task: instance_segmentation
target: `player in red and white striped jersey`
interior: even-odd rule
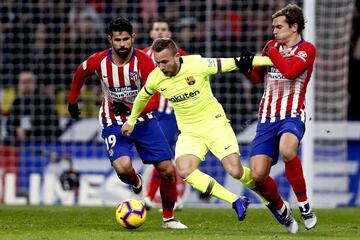
[[[154,96],[147,105],[138,119],[138,127],[134,135],[130,137],[121,134],[121,126],[127,119],[130,114],[134,100],[140,90],[144,85],[149,74],[155,66],[151,58],[142,51],[133,47],[135,36],[132,25],[127,19],[119,18],[110,23],[107,30],[108,40],[112,47],[103,51],[93,54],[78,67],[74,76],[68,99],[68,108],[72,118],[78,119],[80,112],[77,104],[81,89],[85,82],[86,78],[94,74],[98,76],[103,92],[103,99],[99,114],[99,118],[102,129],[102,134],[111,164],[115,170],[120,180],[131,185],[136,198],[144,202],[142,191],[143,182],[141,176],[135,172],[130,156],[132,147],[135,146],[144,164],[153,164],[160,174],[160,191],[162,196],[163,222],[163,228],[183,229],[188,227],[175,219],[173,211],[177,195],[174,167],[171,161],[172,152],[156,118],[153,118],[152,111],[157,109],[159,102],[159,96]]]
[[[306,88],[312,74],[316,52],[314,45],[302,38],[301,33],[304,28],[304,19],[302,9],[294,4],[290,4],[272,15],[273,32],[275,39],[268,42],[265,46],[262,55],[268,55],[275,66],[266,68],[260,67],[255,68],[249,73],[244,73],[252,82],[259,83],[263,78],[265,86],[259,109],[259,120],[255,137],[252,143],[251,164],[252,176],[256,183],[257,188],[271,204],[269,207],[275,210],[284,217],[284,223],[289,233],[297,233],[298,225],[292,216],[288,203],[284,203],[278,192],[276,184],[269,176],[271,166],[276,164],[280,153],[285,165],[285,174],[297,198],[300,211],[304,221],[305,228],[310,229],[315,227],[317,219],[310,206],[306,192],[306,185],[300,159],[297,154],[299,145],[305,131],[305,100]],[[246,55],[251,58],[251,54]]]
[[[158,109],[154,111],[154,115],[156,116],[172,150],[176,149],[175,148],[175,143],[179,132],[173,108],[168,99],[167,100],[164,96],[160,96],[159,104]],[[152,27],[150,31],[149,35],[152,40],[159,38],[172,38],[172,32],[169,23],[164,19],[159,18],[152,23]],[[149,183],[147,189],[146,203],[148,208],[156,204],[152,201],[154,201],[156,193],[159,187],[160,179],[159,174],[155,168],[151,170],[149,178]],[[155,63],[153,51],[152,53],[151,49],[151,45],[143,50],[147,55],[151,57],[154,63]],[[179,177],[177,176],[178,188],[183,190],[186,186],[186,183]],[[181,209],[183,204],[182,203],[182,198],[178,195],[177,199],[178,199],[175,205],[175,209]],[[178,47],[178,52],[181,57],[188,54],[182,49]],[[177,175],[176,169],[175,170],[175,174]]]
[[[170,28],[169,23],[164,19],[158,19],[153,22],[152,27],[149,34],[151,39],[154,40],[158,38],[171,38],[172,36],[172,32]],[[173,114],[173,109],[170,103],[167,99],[162,96],[161,95],[159,105],[158,112],[168,114]],[[147,55],[151,57],[155,64],[154,55],[151,50],[151,46],[144,48],[143,50]],[[187,55],[186,51],[180,48],[178,48],[178,52],[180,56],[184,56]],[[174,141],[173,139],[172,142]]]
[[[278,120],[282,120],[288,117],[299,117],[302,122],[305,122],[305,100],[306,88],[313,70],[313,65],[315,58],[315,49],[313,45],[301,38],[299,42],[289,48],[286,48],[275,39],[268,42],[263,52],[263,56],[267,50],[268,54],[275,66],[267,69],[265,80],[265,90],[261,100],[259,111],[259,120],[261,123],[270,122],[274,122]],[[255,83],[260,82],[261,78],[261,69],[255,69],[248,77]]]

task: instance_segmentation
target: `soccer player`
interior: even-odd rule
[[[264,78],[265,86],[259,109],[259,119],[255,137],[252,143],[252,151],[250,160],[252,177],[255,181],[257,188],[267,200],[275,202],[273,206],[284,218],[284,223],[289,233],[296,233],[298,229],[298,224],[291,215],[291,210],[289,204],[281,199],[274,181],[268,177],[272,166],[277,163],[279,153],[285,164],[285,174],[296,196],[303,221],[306,229],[311,229],[315,227],[317,219],[309,204],[303,172],[300,159],[297,154],[299,145],[305,131],[305,98],[306,88],[312,74],[316,52],[314,45],[302,38],[301,33],[305,26],[302,8],[294,4],[290,4],[272,15],[273,34],[275,38],[266,43],[262,53],[270,58],[275,65],[271,67],[254,67],[251,72],[246,66],[242,67],[242,63],[246,62],[246,58],[253,58],[252,53],[244,54],[244,60],[238,64],[241,71],[254,83],[258,83]]]
[[[155,61],[158,67],[152,71],[146,84],[135,99],[132,112],[127,121],[122,127],[122,133],[129,136],[133,133],[137,118],[142,111],[152,95],[159,92],[172,102],[180,132],[176,145],[175,153],[176,165],[180,176],[188,183],[203,194],[216,197],[225,201],[232,205],[237,214],[239,221],[244,219],[249,200],[245,197],[239,197],[222,186],[213,178],[197,169],[209,150],[220,160],[225,170],[233,177],[240,180],[245,185],[252,181],[248,168],[243,168],[240,161],[238,141],[221,105],[213,95],[208,77],[213,74],[232,71],[238,69],[233,58],[203,58],[198,55],[180,57],[175,42],[168,38],[155,39],[152,46]],[[263,65],[272,63],[267,57],[255,57],[252,62]]]
[[[80,112],[77,103],[81,88],[88,76],[95,74],[99,77],[103,92],[103,99],[99,114],[100,123],[109,159],[119,178],[122,182],[132,185],[132,189],[138,199],[144,201],[142,194],[142,177],[136,173],[132,165],[131,155],[131,147],[135,146],[144,164],[153,164],[160,174],[160,191],[162,198],[163,228],[182,229],[188,228],[174,217],[173,209],[176,199],[176,185],[174,173],[174,167],[170,159],[172,155],[171,150],[162,132],[156,119],[151,112],[158,107],[158,96],[153,97],[144,109],[134,121],[138,123],[131,137],[122,135],[120,131],[121,126],[130,114],[133,102],[140,89],[144,86],[149,74],[155,67],[153,61],[142,51],[133,47],[135,36],[132,25],[127,19],[119,18],[110,23],[107,30],[108,38],[111,48],[93,54],[78,67],[74,76],[71,89],[68,98],[68,108],[72,118],[78,119]]]
[[[160,124],[160,126],[166,137],[169,144],[174,152],[175,147],[175,143],[179,132],[174,113],[173,108],[170,102],[165,97],[161,95],[158,109],[153,112]],[[172,33],[170,29],[169,23],[164,19],[158,19],[153,22],[151,30],[149,35],[152,40],[165,37],[170,38],[172,37]],[[145,199],[147,207],[149,208],[154,205],[153,200],[157,191],[159,187],[160,181],[160,177],[155,167],[151,171],[150,179],[147,193]],[[177,195],[177,200],[175,204],[175,209],[181,209],[183,206],[181,196]],[[152,58],[155,64],[154,55],[151,50],[151,46],[150,46],[142,50]],[[178,52],[180,56],[186,55],[186,52],[180,48],[178,48]],[[174,168],[175,172],[175,176],[178,178],[176,168]],[[181,183],[185,184],[184,182]]]

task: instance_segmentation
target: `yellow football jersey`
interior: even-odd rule
[[[237,69],[233,58],[203,58],[199,55],[193,55],[189,56],[183,56],[180,70],[175,77],[165,76],[159,68],[154,69],[152,73],[149,75],[145,86],[138,96],[140,98],[144,93],[149,96],[157,91],[171,102],[174,109],[178,126],[181,132],[197,132],[209,127],[215,122],[220,123],[214,120],[218,118],[228,121],[221,105],[213,95],[209,80],[209,76],[216,73],[232,71]],[[135,101],[133,110],[128,122],[132,125],[132,116],[136,110],[137,101]]]
[[[200,132],[210,128],[215,124],[221,124],[229,121],[226,117],[222,106],[213,95],[208,77],[213,74],[232,71],[238,69],[233,58],[204,58],[199,55],[190,55],[181,57],[181,67],[179,72],[174,76],[166,76],[158,67],[154,69],[148,77],[146,84],[139,93],[135,100],[131,115],[129,116],[128,123],[134,125],[136,120],[152,94],[157,91],[171,102],[174,109],[178,126],[181,132]],[[270,60],[266,57],[255,57],[261,60],[261,65],[272,64]]]

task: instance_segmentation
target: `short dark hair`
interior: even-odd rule
[[[128,19],[121,17],[120,17],[111,21],[108,26],[106,30],[106,34],[112,36],[113,34],[113,32],[122,32],[124,31],[130,34],[131,36],[133,33],[133,27],[131,23]]]
[[[280,16],[285,16],[286,18],[287,23],[291,26],[296,23],[298,26],[297,32],[300,33],[305,29],[305,22],[302,8],[295,4],[288,4],[288,5],[278,11],[274,14],[272,15],[272,19],[276,18]]]
[[[173,54],[174,55],[178,52],[178,48],[176,44],[172,39],[168,38],[158,38],[154,40],[151,47],[151,50],[155,52],[160,52],[164,50],[165,49],[169,49]]]

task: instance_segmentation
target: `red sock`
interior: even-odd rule
[[[263,197],[267,200],[268,200],[271,206],[276,207],[274,208],[280,210],[284,203],[282,199],[279,194],[277,186],[275,181],[269,176],[270,177],[266,178],[264,182],[256,186],[255,190],[258,190]]]
[[[171,182],[161,179],[160,184],[160,192],[162,200],[163,218],[171,218],[173,217],[174,205],[177,198],[177,195],[176,182],[173,178]]]
[[[160,183],[160,176],[156,168],[153,168],[151,174],[151,176],[149,184],[147,196],[152,200],[154,198],[157,191],[159,187]]]
[[[301,162],[298,156],[296,156],[291,160],[285,163],[285,174],[297,198],[298,202],[303,202],[307,200],[306,185],[303,173]]]
[[[134,186],[138,186],[140,184],[140,180],[136,173],[134,169],[131,169],[133,170],[129,173],[131,174],[118,174],[118,176],[122,182],[133,185]]]

